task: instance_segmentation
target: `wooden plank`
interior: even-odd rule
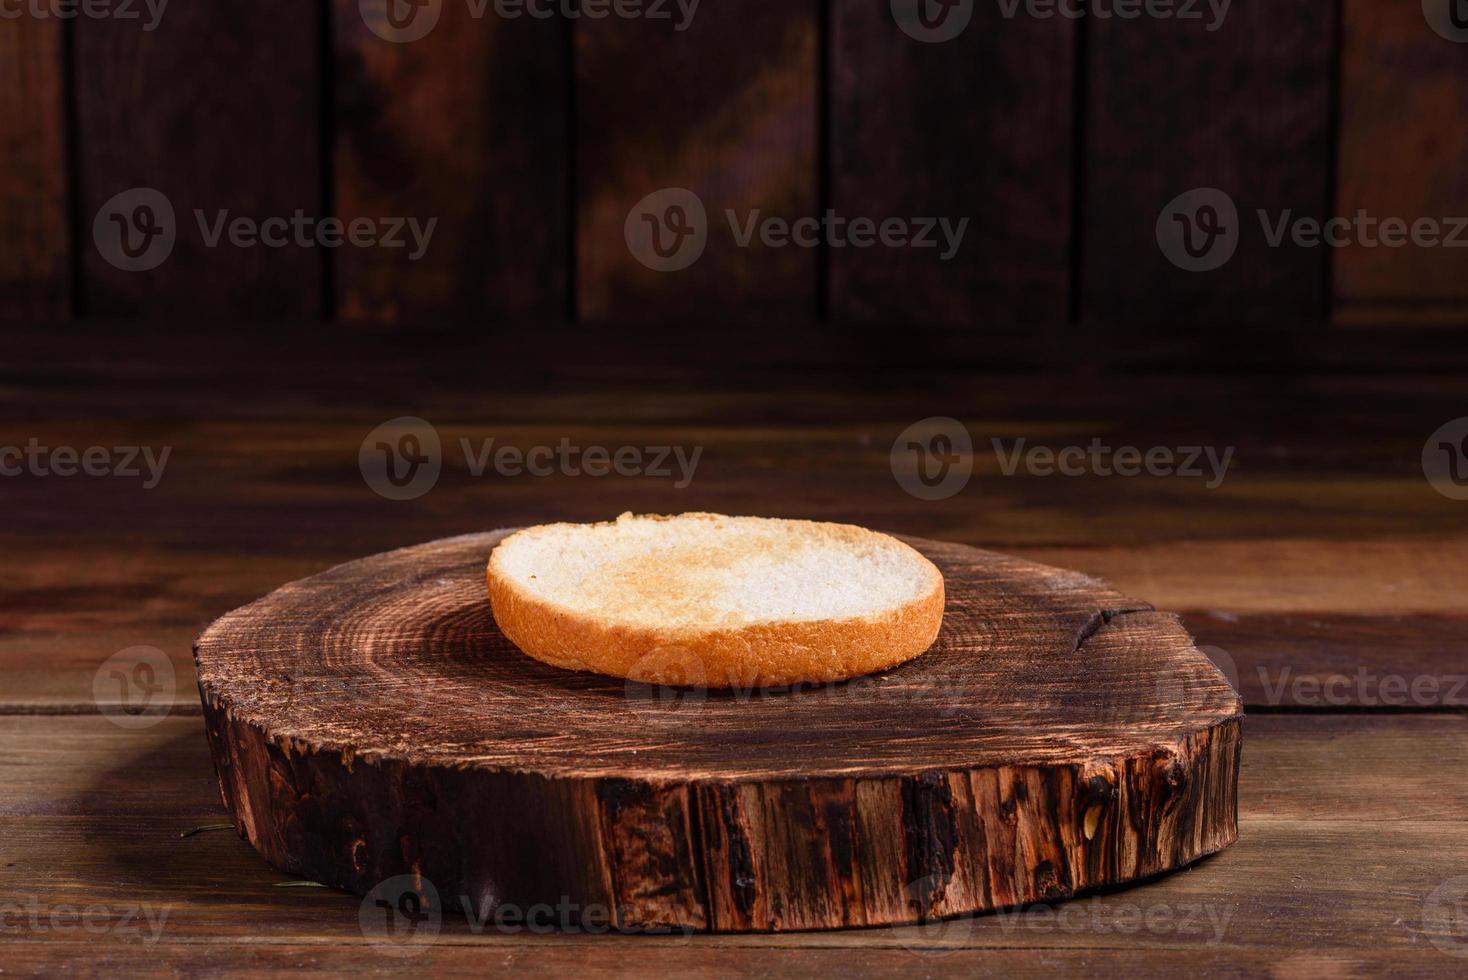
[[[1086,54],[1082,313],[1091,321],[1185,319],[1189,322],[1311,322],[1325,316],[1327,248],[1269,247],[1256,212],[1263,208],[1274,222],[1282,211],[1320,219],[1329,207],[1333,7],[1306,0],[1236,0],[1221,23],[1200,4],[1201,20],[1090,18],[1085,25]],[[1173,265],[1158,243],[1159,217],[1165,224],[1177,197],[1200,188],[1216,188],[1228,195],[1237,211],[1234,255],[1213,271],[1192,271]],[[1191,197],[1177,205],[1196,222],[1203,200]],[[1212,257],[1221,261],[1229,237],[1218,237]],[[1228,222],[1227,210],[1218,205],[1219,221]],[[1193,241],[1200,250],[1206,243],[1201,233]]]
[[[1422,945],[1423,899],[1446,881],[1468,873],[1467,825],[1461,820],[1408,820],[1316,821],[1243,818],[1238,845],[1191,868],[1102,896],[1086,895],[1051,908],[1075,907],[1081,919],[1111,920],[1118,907],[1192,909],[1195,916],[1190,934],[1110,935],[1100,926],[1064,932],[1039,920],[1046,914],[1000,913],[960,921],[951,928],[911,926],[863,930],[697,938],[694,945],[793,948],[835,945],[854,948],[1113,948],[1140,945],[1207,948],[1223,929],[1222,942],[1233,948],[1271,949],[1280,955],[1293,948],[1347,949],[1380,947],[1407,952]],[[361,941],[357,914],[363,898],[332,889],[281,886],[296,879],[271,869],[248,844],[228,829],[179,837],[190,830],[229,822],[218,812],[197,818],[156,811],[135,817],[109,814],[0,817],[0,853],[12,897],[42,896],[48,904],[139,903],[170,909],[164,940],[195,945],[247,931],[262,945]],[[484,928],[464,919],[459,895],[448,895],[440,943],[508,948],[525,941],[524,931]],[[120,767],[101,774],[120,781],[136,777]],[[1391,774],[1378,772],[1360,778],[1391,785]],[[570,942],[594,942],[602,937],[572,934]],[[64,941],[66,936],[54,933],[37,939]]]
[[[1247,826],[1335,824],[1344,829],[1357,822],[1452,823],[1468,821],[1468,782],[1441,778],[1456,760],[1468,761],[1468,717],[1444,712],[1414,715],[1246,715],[1240,781],[1240,818]],[[223,814],[201,717],[171,717],[143,730],[122,729],[97,716],[0,716],[0,789],[0,818],[123,817],[128,832],[160,840]],[[1241,833],[1240,844],[1202,867],[1224,862],[1224,856],[1247,851],[1248,835]],[[1371,781],[1389,774],[1390,792],[1372,791]],[[114,771],[130,771],[136,778],[111,781]],[[238,842],[232,833],[200,840]],[[165,817],[165,823],[153,827],[148,821]],[[268,879],[270,868],[259,862]]]
[[[1370,695],[1386,675],[1444,680],[1430,704],[1451,705],[1468,602],[1458,585],[1468,546],[1468,510],[1431,491],[1418,465],[1423,439],[1461,410],[1461,385],[1455,376],[1303,378],[1290,385],[1229,377],[1086,379],[1039,385],[1031,378],[892,370],[879,388],[834,368],[730,372],[721,367],[617,371],[571,364],[515,375],[490,391],[468,363],[535,363],[507,338],[487,347],[476,338],[443,341],[434,358],[417,358],[413,344],[362,337],[328,378],[315,366],[340,348],[334,337],[291,339],[291,360],[255,336],[171,336],[163,346],[114,329],[59,336],[15,332],[0,400],[0,446],[143,446],[172,452],[159,485],[145,490],[142,479],[22,476],[0,480],[6,516],[0,546],[27,559],[0,566],[0,702],[8,711],[94,710],[93,678],[108,655],[141,643],[162,649],[176,667],[178,703],[196,711],[188,645],[208,620],[285,582],[376,551],[503,524],[606,519],[623,510],[676,512],[697,509],[839,520],[987,547],[1100,576],[1127,594],[1181,613],[1199,642],[1223,648],[1234,659],[1248,703],[1331,707],[1316,681],[1373,673],[1345,690]],[[1207,491],[1199,479],[1005,476],[987,438],[1050,446],[1085,445],[1099,433],[1112,445],[1237,445],[1236,462],[1222,486]],[[474,477],[460,441],[479,448],[490,437],[499,445],[679,446],[704,449],[690,485],[655,477]],[[353,462],[367,433],[384,420],[383,390],[419,392],[414,406],[437,427],[446,453],[443,473],[430,495],[412,503],[384,500],[370,490]],[[950,500],[915,502],[892,478],[889,453],[900,431],[935,407],[963,418],[978,448],[974,477]]]
[[[1468,786],[1441,773],[1452,771],[1468,750],[1468,717],[1442,714],[1418,715],[1307,715],[1258,715],[1246,718],[1240,800],[1241,814],[1249,814],[1250,823],[1348,824],[1353,821],[1458,822],[1468,801]]]
[[[1129,963],[1133,954],[1229,956],[1232,963],[1281,963],[1283,973],[1324,963],[1372,964],[1386,954],[1427,973],[1450,973],[1466,936],[1425,915],[1428,895],[1468,869],[1468,788],[1442,775],[1468,762],[1468,717],[1440,715],[1425,717],[1265,717],[1247,719],[1241,778],[1241,841],[1231,849],[1188,870],[1100,896],[923,927],[731,936],[620,937],[568,932],[529,935],[488,926],[477,931],[459,915],[447,915],[423,962],[463,963],[454,949],[493,950],[520,963],[562,963],[580,955],[594,972],[615,963],[744,963],[743,953],[799,969],[830,949],[892,967],[885,956],[901,954],[906,964],[968,963],[964,950],[1006,958],[1028,951],[1049,956],[1086,955],[1092,963]],[[207,945],[220,963],[250,966],[296,951],[322,957],[328,948],[382,954],[362,944],[358,898],[328,889],[276,887],[283,880],[229,829],[179,837],[184,830],[218,821],[220,812],[199,719],[171,719],[143,731],[120,731],[100,718],[0,718],[0,866],[7,870],[7,905],[124,906],[167,912],[158,944],[145,947],[161,963],[186,963]],[[81,937],[65,929],[31,928],[12,911],[6,924],[19,924],[30,961],[75,957]],[[106,944],[117,954],[145,946],[138,936],[133,943]]]
[[[220,220],[291,221],[298,210],[313,221],[325,218],[320,194],[318,17],[313,7],[290,0],[265,0],[247,5],[181,4],[169,5],[150,31],[138,20],[80,18],[74,22],[80,182],[83,312],[101,316],[151,315],[167,321],[227,311],[232,318],[317,315],[321,309],[322,247],[295,245],[296,232],[285,230],[285,247],[233,245],[227,226],[212,248],[208,243]],[[122,247],[120,228],[129,228],[129,249],[141,253],[133,269]],[[151,189],[156,195],[116,197],[139,188]],[[170,228],[175,238],[171,253],[166,249]]]
[[[1418,977],[1452,976],[1453,961],[1434,948],[1385,952],[1371,950],[1278,952],[1234,949],[1109,949],[1101,950],[1009,949],[953,950],[863,949],[858,957],[850,949],[809,947],[796,950],[714,947],[701,943],[682,948],[653,937],[631,937],[622,943],[596,936],[597,942],[565,947],[543,937],[531,937],[515,948],[501,949],[493,960],[478,946],[433,945],[406,962],[435,976],[475,978],[526,975],[574,975],[592,980],[625,977],[630,970],[653,975],[739,977],[775,971],[794,980],[822,980],[833,975],[908,980],[918,968],[959,975],[1049,979],[1058,975],[1116,976],[1164,980],[1195,973],[1223,976],[1271,976],[1286,980],[1297,978],[1402,975]],[[359,941],[339,947],[306,944],[260,946],[229,940],[223,953],[217,944],[169,946],[161,961],[183,976],[208,974],[226,963],[231,977],[277,977],[281,972],[306,970],[325,976],[367,976],[402,963]],[[155,948],[139,945],[9,941],[6,959],[17,971],[106,976],[158,970],[161,955]]]
[[[1005,321],[1062,321],[1067,317],[1070,282],[1072,115],[1076,31],[1073,20],[1004,15],[1000,4],[972,4],[971,18],[952,39],[924,42],[900,30],[888,0],[831,5],[830,205],[840,217],[873,219],[933,217],[967,222],[957,251],[946,262],[939,257],[947,248],[845,247],[830,250],[829,306],[833,320],[981,323],[986,331]]]
[[[1129,594],[1143,595],[1159,607],[1179,610],[1189,631],[1224,668],[1250,706],[1331,710],[1350,706],[1387,709],[1457,709],[1468,707],[1468,672],[1461,658],[1461,640],[1468,628],[1468,600],[1456,586],[1458,570],[1468,563],[1468,538],[1458,536],[1391,541],[1247,540],[1129,547],[1020,549],[1026,556],[1096,574]]]
[[[56,18],[8,17],[0,21],[0,158],[5,161],[6,174],[0,182],[0,316],[8,320],[65,318],[70,313],[70,250],[67,207],[68,166],[64,116],[63,23]]]
[[[338,212],[343,220],[406,218],[435,223],[426,247],[344,249],[338,254],[334,304],[343,319],[380,321],[495,316],[560,318],[567,307],[567,24],[562,18],[497,17],[496,6],[454,2],[411,8],[423,12],[400,34],[358,0],[335,0],[335,187]]]
[[[1468,130],[1460,123],[1468,114],[1468,40],[1468,30],[1453,31],[1450,20],[1438,25],[1460,39],[1455,43],[1424,25],[1424,5],[1418,0],[1346,0],[1344,5],[1341,95],[1339,184],[1334,213],[1351,219],[1361,211],[1378,221],[1395,218],[1409,226],[1423,218],[1439,222],[1441,240],[1453,233],[1443,220],[1467,217],[1468,177],[1461,162],[1468,157]],[[1468,245],[1468,231],[1459,229],[1460,248],[1368,245],[1357,235],[1334,255],[1335,320],[1345,323],[1418,322],[1460,325],[1468,309],[1468,277],[1461,247]],[[1384,239],[1380,224],[1368,232],[1377,243]],[[1449,3],[1445,0],[1435,8],[1445,13]]]
[[[792,220],[817,214],[817,5],[814,0],[757,0],[739,4],[702,4],[688,21],[617,18],[576,21],[575,30],[577,165],[578,309],[588,321],[651,320],[696,317],[699,323],[752,317],[809,320],[816,310],[817,256],[810,248],[765,246],[758,232],[742,248],[725,212],[733,210],[742,228],[754,217]],[[634,257],[626,232],[629,225],[644,237],[653,220],[660,221],[664,246],[692,264],[678,271],[658,271]],[[675,238],[667,222],[680,220],[700,230]],[[669,189],[684,189],[698,197],[697,206],[678,195],[654,196]],[[657,261],[646,243],[637,246],[644,260]]]

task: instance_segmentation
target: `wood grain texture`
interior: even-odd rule
[[[1422,477],[1419,457],[1426,435],[1463,411],[1458,375],[1126,375],[1012,376],[885,366],[878,379],[806,352],[780,367],[645,364],[646,350],[587,329],[572,344],[547,337],[435,337],[429,358],[417,333],[390,338],[364,332],[344,351],[335,337],[299,327],[287,334],[149,335],[101,324],[9,335],[6,385],[0,387],[0,445],[172,447],[166,472],[153,490],[137,478],[23,477],[0,479],[0,545],[27,560],[0,564],[0,710],[93,711],[93,674],[111,653],[139,643],[161,648],[176,666],[178,704],[193,706],[191,641],[212,617],[289,581],[373,552],[494,525],[606,519],[622,511],[706,510],[852,522],[990,547],[1095,576],[1179,614],[1200,643],[1222,647],[1234,658],[1248,704],[1271,705],[1258,670],[1291,701],[1294,677],[1371,674],[1440,680],[1438,704],[1465,671],[1458,637],[1468,635],[1468,597],[1459,585],[1468,555],[1468,509],[1435,493]],[[1113,445],[1237,447],[1227,480],[1211,491],[1198,479],[1005,476],[986,441],[990,436],[1056,447],[1102,438]],[[694,480],[681,490],[664,477],[472,476],[460,440],[476,451],[487,438],[518,448],[555,444],[704,447]],[[440,483],[418,502],[385,501],[369,489],[355,463],[364,436],[401,407],[382,403],[387,390],[438,426],[446,457]],[[935,413],[953,413],[970,427],[977,449],[974,477],[959,495],[937,502],[914,500],[892,478],[888,452],[907,424]],[[524,364],[487,390],[484,363]],[[93,560],[76,563],[79,535]],[[1323,692],[1300,689],[1316,711]]]
[[[396,875],[419,875],[440,890],[526,907],[562,897],[615,910],[621,925],[745,931],[893,924],[1039,900],[1152,875],[1217,851],[1234,840],[1241,703],[1174,620],[1083,576],[966,547],[909,539],[945,572],[949,604],[940,638],[927,655],[878,676],[842,684],[736,692],[655,688],[556,669],[520,654],[493,628],[482,571],[499,533],[449,539],[364,559],[288,586],[215,622],[197,641],[199,684],[223,796],[242,834],[275,865],[364,894]]]
[[[421,10],[438,12],[433,28],[423,37],[400,43],[385,39],[369,28],[359,0],[335,0],[335,187],[338,212],[344,220],[407,217],[436,222],[427,250],[415,260],[412,248],[344,248],[337,257],[335,301],[339,315],[347,320],[477,322],[484,316],[555,319],[566,310],[567,270],[567,24],[562,18],[500,17],[494,4],[436,3]]]
[[[1263,208],[1274,221],[1285,208],[1295,215],[1322,219],[1329,207],[1331,89],[1334,6],[1303,0],[1236,0],[1219,28],[1209,31],[1212,14],[1204,12],[1201,20],[1092,18],[1086,24],[1087,75],[1085,113],[1082,313],[1093,321],[1186,318],[1190,323],[1319,321],[1326,314],[1326,248],[1269,247],[1256,213]],[[1173,265],[1159,248],[1155,230],[1159,215],[1175,197],[1197,188],[1217,188],[1231,196],[1239,214],[1238,249],[1223,267],[1207,272],[1186,271]]]
[[[24,15],[0,20],[0,160],[4,160],[5,174],[0,183],[0,317],[9,320],[61,320],[70,314],[71,287],[67,197],[68,165],[64,118],[63,22]]]
[[[756,233],[747,248],[739,245],[725,212],[733,210],[742,226],[755,217],[792,220],[817,214],[817,5],[814,0],[754,0],[737,4],[702,4],[685,30],[675,30],[677,22],[614,18],[578,21],[574,28],[577,138],[577,307],[587,321],[654,320],[693,317],[697,323],[736,323],[748,317],[809,322],[816,309],[817,266],[814,250],[795,246],[767,247]],[[648,196],[666,188],[684,188],[699,197],[706,215],[707,244],[700,258],[682,271],[654,271],[633,256],[623,231],[630,212]]]
[[[311,317],[321,313],[322,248],[296,245],[236,247],[227,233],[211,248],[195,212],[201,210],[211,231],[224,211],[227,220],[293,219],[298,209],[309,219],[327,218],[320,194],[318,16],[316,5],[287,0],[266,0],[246,5],[183,3],[169,5],[153,30],[145,32],[139,20],[81,18],[74,22],[82,251],[82,303],[86,314],[176,320],[227,310],[230,317]],[[178,238],[170,257],[151,271],[125,271],[108,262],[93,242],[93,218],[116,194],[135,188],[152,188],[169,199]]]
[[[1452,975],[1450,961],[1436,950],[1300,952],[1284,959],[1272,951],[1205,949],[1084,950],[1006,949],[915,951],[905,949],[865,950],[855,957],[850,949],[805,949],[783,952],[743,948],[725,949],[646,947],[614,951],[552,946],[542,943],[489,960],[481,948],[445,945],[430,947],[412,960],[412,968],[447,977],[520,977],[528,970],[557,975],[573,973],[588,980],[626,976],[629,970],[664,975],[732,977],[759,974],[777,963],[781,976],[802,980],[820,980],[829,976],[911,978],[915,969],[938,969],[965,975],[1049,979],[1057,974],[1168,979],[1200,970],[1214,975],[1272,976],[1287,980],[1332,976],[1378,976],[1394,973],[1423,977]],[[383,968],[383,954],[370,948],[302,946],[233,947],[226,958],[232,977],[276,977],[280,972],[306,970],[328,976],[360,976]],[[27,943],[8,945],[8,959],[17,970],[103,976],[147,970],[158,967],[157,951],[140,947]],[[168,949],[167,963],[184,976],[216,970],[222,957],[215,948],[198,949],[179,945]]]
[[[1334,213],[1352,219],[1361,211],[1378,221],[1394,217],[1409,226],[1424,218],[1440,223],[1439,239],[1453,235],[1443,219],[1468,217],[1468,126],[1468,44],[1451,42],[1427,28],[1420,0],[1346,0],[1344,5],[1339,152],[1339,184]],[[1459,247],[1368,246],[1358,240],[1334,252],[1335,319],[1345,323],[1417,322],[1459,325],[1468,311],[1468,228],[1458,230]],[[1383,238],[1379,225],[1368,232],[1377,243]]]
[[[474,927],[456,910],[444,915],[439,935],[411,964],[453,966],[474,952],[481,966],[505,963],[526,970],[559,970],[571,964],[588,973],[660,968],[797,972],[838,967],[892,977],[983,964],[1032,972],[1045,963],[1076,963],[1092,976],[1174,968],[1180,963],[1218,963],[1269,975],[1306,975],[1323,964],[1378,975],[1386,967],[1426,976],[1452,976],[1460,960],[1440,944],[1468,939],[1426,928],[1422,900],[1445,880],[1468,872],[1467,786],[1442,775],[1468,762],[1468,716],[1250,716],[1240,769],[1240,841],[1187,873],[1164,876],[1125,891],[921,926],[801,933],[629,937]],[[160,942],[90,942],[98,965],[142,963],[185,972],[207,951],[213,970],[262,969],[292,959],[333,970],[390,971],[404,963],[367,944],[357,922],[360,899],[326,888],[275,887],[284,879],[229,830],[179,838],[181,831],[222,820],[200,719],[174,717],[142,731],[123,731],[94,717],[0,718],[0,864],[7,886],[5,910],[34,896],[42,903],[168,909]],[[83,935],[51,928],[29,929],[23,915],[8,916],[7,964],[79,962]]]
[[[1072,20],[1004,17],[999,4],[973,4],[971,20],[957,37],[941,43],[923,43],[900,31],[887,0],[831,5],[830,200],[837,215],[874,219],[932,217],[968,221],[957,253],[943,262],[942,234],[933,232],[939,248],[837,248],[830,251],[829,307],[833,319],[872,322],[898,320],[973,325],[987,328],[1004,321],[1062,321],[1067,317],[1070,282],[1072,107],[1077,33]]]

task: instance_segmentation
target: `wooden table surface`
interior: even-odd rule
[[[963,973],[1163,976],[1203,968],[1239,975],[1463,975],[1468,963],[1468,503],[1443,496],[1423,477],[1422,446],[1440,425],[1468,413],[1462,372],[1171,375],[1103,370],[996,374],[908,365],[841,370],[812,357],[734,371],[717,361],[628,367],[643,351],[546,341],[561,357],[530,361],[510,345],[459,337],[325,337],[311,324],[289,334],[153,335],[124,328],[15,336],[0,372],[0,446],[144,447],[169,453],[162,477],[23,475],[0,477],[0,583],[0,972],[252,973],[299,965],[346,973],[550,971],[921,975]],[[189,644],[208,620],[281,584],[353,557],[450,534],[550,520],[607,518],[623,511],[712,510],[840,520],[992,548],[1102,576],[1123,591],[1175,612],[1236,678],[1247,703],[1238,844],[1188,869],[1125,890],[930,927],[764,935],[643,936],[483,929],[452,915],[411,960],[389,955],[363,938],[357,897],[318,887],[293,887],[229,829],[180,834],[224,819],[203,735]],[[1005,474],[989,440],[1047,446],[1234,447],[1231,467],[1218,487],[1201,477]],[[473,475],[461,448],[493,437],[497,446],[702,447],[691,483],[650,475]],[[442,474],[427,494],[398,502],[374,493],[357,465],[363,438],[382,421],[411,414],[431,421],[443,443]],[[894,477],[888,455],[900,431],[932,415],[959,418],[975,440],[973,476],[956,495],[930,502],[907,493]],[[161,649],[177,671],[172,711],[143,727],[120,727],[98,667],[115,652],[142,645]]]

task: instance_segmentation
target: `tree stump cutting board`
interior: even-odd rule
[[[1177,868],[1235,840],[1242,702],[1176,620],[1083,575],[957,544],[906,538],[942,570],[948,601],[940,637],[928,654],[882,674],[821,686],[725,692],[659,688],[557,669],[523,655],[497,632],[486,596],[484,565],[503,531],[447,539],[358,560],[291,584],[216,621],[198,640],[195,653],[209,739],[224,802],[242,835],[276,868],[363,894],[400,875],[451,912],[535,906],[606,910],[619,929],[789,930],[900,924],[1067,896]]]

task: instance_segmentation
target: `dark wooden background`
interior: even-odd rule
[[[489,325],[687,320],[942,324],[992,331],[1008,325],[1189,321],[1303,331],[1313,324],[1393,326],[1460,324],[1468,310],[1468,251],[1451,249],[1263,248],[1256,231],[1224,269],[1200,275],[1171,267],[1152,238],[1159,209],[1178,193],[1205,184],[1228,190],[1243,211],[1290,208],[1298,215],[1442,216],[1468,213],[1468,51],[1432,33],[1417,0],[1236,0],[1219,31],[1194,21],[1003,18],[998,3],[977,0],[969,28],[947,44],[919,44],[898,30],[885,0],[703,0],[688,31],[648,20],[473,19],[464,0],[444,0],[438,27],[415,43],[389,44],[367,29],[356,0],[258,0],[242,5],[173,0],[155,31],[117,20],[0,19],[0,314],[8,319],[145,318],[177,322],[315,319]],[[735,247],[724,233],[692,269],[669,275],[639,266],[622,239],[622,222],[634,201],[674,184],[700,193],[712,214],[757,207],[777,215],[968,216],[972,222],[957,258],[941,264],[930,251]],[[197,234],[182,234],[172,258],[153,272],[123,273],[104,262],[91,240],[91,218],[113,194],[138,185],[165,192],[185,224],[195,207],[237,215],[410,216],[440,219],[430,251],[418,263],[391,249],[203,248]]]
[[[149,904],[172,912],[160,944],[53,929],[0,937],[0,967],[32,973],[258,974],[300,966],[356,976],[400,972],[362,939],[356,897],[288,879],[228,830],[179,836],[224,818],[204,738],[189,644],[209,620],[286,582],[376,551],[491,527],[693,509],[827,519],[978,545],[1085,572],[1180,615],[1198,641],[1231,657],[1247,707],[1238,844],[1198,867],[1098,900],[1104,912],[1202,907],[1232,916],[1226,935],[1013,928],[994,915],[936,934],[916,929],[660,940],[655,937],[473,934],[458,917],[414,967],[471,976],[519,971],[894,976],[935,973],[1168,977],[1199,968],[1230,975],[1462,975],[1468,919],[1430,920],[1429,898],[1468,876],[1468,721],[1461,688],[1468,637],[1468,508],[1423,480],[1423,440],[1468,408],[1468,249],[1243,248],[1223,270],[1195,275],[1170,266],[1152,237],[1160,209],[1200,184],[1226,189],[1242,209],[1417,218],[1468,214],[1468,49],[1428,30],[1419,0],[1236,0],[1221,31],[1170,21],[1003,20],[995,0],[976,0],[970,28],[942,46],[915,43],[895,27],[886,0],[703,0],[689,31],[641,21],[474,20],[453,0],[427,39],[391,45],[367,30],[355,0],[171,0],[158,30],[110,20],[0,19],[0,447],[120,445],[174,450],[162,482],[21,475],[0,485],[0,776],[0,912],[11,902]],[[726,236],[685,272],[655,274],[629,254],[621,226],[634,201],[670,184],[694,189],[714,212],[970,217],[963,249],[952,263],[901,250],[734,249]],[[1238,448],[1237,467],[1215,491],[1188,479],[1008,476],[987,461],[954,498],[918,501],[893,480],[888,451],[904,428],[930,415],[962,419],[976,439]],[[111,196],[138,185],[162,190],[183,220],[196,208],[248,216],[437,217],[433,246],[419,263],[385,249],[204,249],[193,234],[154,272],[121,273],[92,244],[92,218]],[[697,480],[472,477],[451,447],[491,435],[503,443],[706,446]],[[451,453],[439,486],[418,501],[388,501],[371,491],[357,464],[363,436],[401,414],[431,419]],[[150,729],[121,730],[106,717],[94,683],[109,656],[140,643],[164,652],[179,678],[170,714]],[[1321,700],[1322,685],[1359,676],[1432,682],[1434,696],[1394,705],[1349,682],[1345,700]]]

